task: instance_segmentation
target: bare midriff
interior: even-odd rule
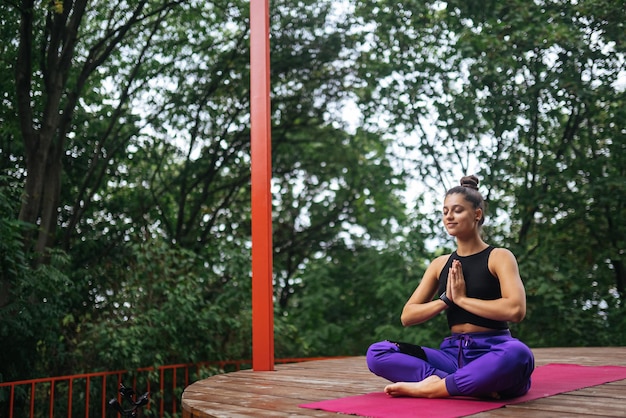
[[[451,333],[458,333],[462,334],[467,333],[488,332],[503,331],[500,330],[489,328],[479,326],[467,323],[462,324],[458,324],[451,326]]]

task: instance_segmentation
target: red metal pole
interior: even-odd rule
[[[71,377],[69,380],[68,399],[68,417],[71,418],[72,416],[72,408],[73,400],[72,402],[73,396],[73,380]]]
[[[101,416],[104,417],[106,416],[106,407],[108,404],[106,394],[106,383],[107,377],[105,374],[102,378],[101,399]]]
[[[85,400],[85,418],[89,418],[90,397],[90,378],[91,377],[87,376],[86,381]]]
[[[269,0],[250,0],[250,60],[251,102],[251,189],[252,221],[252,329],[253,371],[274,371],[273,291],[273,282],[272,263],[273,259],[272,234],[271,169],[271,125],[270,90],[269,15]]]
[[[55,385],[55,381],[51,381],[50,393],[49,404],[49,416],[50,418],[54,418],[54,399]]]

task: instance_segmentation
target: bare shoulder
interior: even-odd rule
[[[449,258],[450,258],[451,254],[444,254],[446,255],[439,256],[432,260],[428,268],[431,271],[438,277],[440,273],[443,269]]]
[[[428,288],[432,287],[433,292],[438,284],[440,275],[446,263],[450,256],[450,254],[439,256],[433,259],[428,266],[420,282],[420,288]],[[430,294],[429,298],[433,298]]]
[[[509,250],[505,248],[494,248],[490,255],[488,262],[489,270],[497,276],[499,276],[498,272],[508,272],[512,273],[517,274],[518,268],[517,260],[514,254]]]
[[[490,263],[492,258],[495,261],[505,262],[509,262],[514,261],[516,264],[516,258],[514,254],[509,250],[505,248],[497,247],[492,250],[492,251],[490,255]]]

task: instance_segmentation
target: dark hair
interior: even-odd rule
[[[480,227],[484,223],[485,205],[484,199],[478,190],[479,179],[474,175],[461,177],[460,186],[456,186],[450,189],[446,192],[445,197],[452,194],[462,194],[468,202],[472,204],[474,209],[480,208],[483,214],[478,223]]]

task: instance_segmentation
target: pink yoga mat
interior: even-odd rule
[[[455,398],[439,399],[393,398],[381,392],[299,405],[301,408],[315,409],[374,418],[412,418],[416,417],[445,418],[461,417],[499,408],[506,405],[519,403],[619,380],[626,379],[626,367],[616,366],[584,366],[568,364],[550,364],[536,368],[532,376],[532,386],[529,392],[522,397],[504,401],[491,401]]]

